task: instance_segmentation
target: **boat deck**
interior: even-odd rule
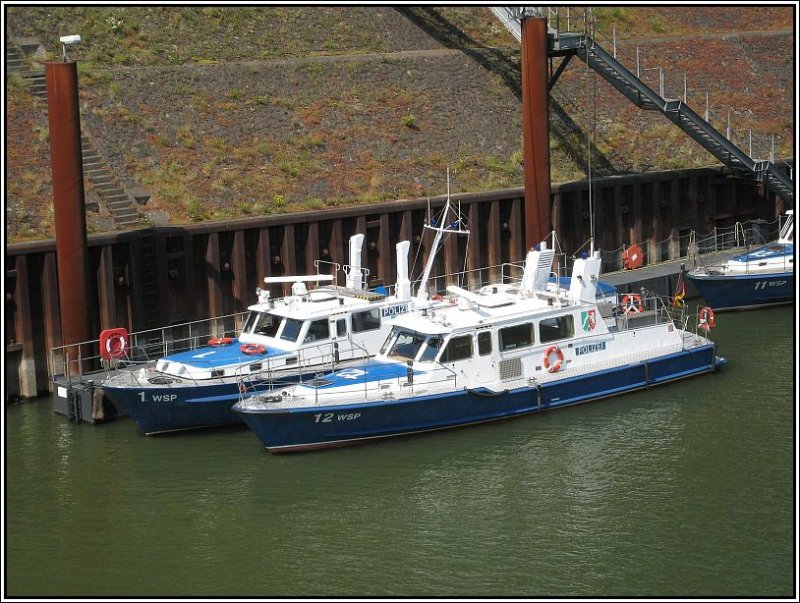
[[[675,290],[682,264],[688,272],[698,265],[707,265],[724,263],[732,256],[742,252],[743,248],[729,250],[702,254],[698,259],[684,257],[677,260],[666,261],[632,270],[624,270],[603,273],[602,280],[616,287],[620,294],[629,293],[639,293],[641,288],[661,296],[672,296]],[[686,298],[699,297],[699,293],[690,281],[686,280]]]

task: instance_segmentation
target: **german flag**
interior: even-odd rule
[[[685,264],[682,264],[679,274],[675,292],[672,298],[672,302],[673,306],[677,308],[682,307],[684,303],[685,293],[685,284],[684,280],[685,268]]]

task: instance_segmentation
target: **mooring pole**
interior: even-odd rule
[[[47,62],[45,68],[47,92],[53,193],[54,203],[57,268],[59,289],[60,320],[63,346],[89,341],[88,280],[88,243],[86,227],[77,72],[75,61]],[[75,347],[68,350],[70,361],[69,371],[71,375],[79,374],[81,366],[77,362],[79,357],[85,359],[92,352]]]
[[[531,248],[547,238],[551,230],[549,140],[548,81],[547,54],[547,22],[545,18],[528,17],[522,19],[521,25],[522,59],[522,93],[525,208],[525,238],[527,247]]]

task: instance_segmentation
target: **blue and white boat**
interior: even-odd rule
[[[700,266],[687,273],[687,277],[696,287],[702,297],[715,311],[726,310],[744,310],[793,302],[795,286],[794,273],[793,224],[793,211],[787,211],[787,220],[782,227],[778,240],[743,254],[735,255],[723,264],[718,265]]]
[[[243,384],[253,389],[277,383],[293,382],[320,371],[342,366],[375,354],[389,332],[391,319],[410,310],[420,300],[412,299],[407,267],[409,242],[398,243],[398,281],[393,295],[386,295],[365,289],[365,270],[361,266],[361,249],[365,235],[359,234],[350,239],[350,266],[340,267],[346,276],[344,287],[333,284],[334,275],[287,276],[264,278],[266,284],[291,283],[291,295],[273,300],[267,290],[257,289],[258,303],[249,307],[249,312],[237,337],[202,337],[204,345],[166,355],[153,362],[135,363],[128,358],[124,340],[114,339],[115,362],[121,366],[107,375],[101,386],[111,401],[130,415],[145,434],[150,434],[241,423],[240,416],[230,410],[238,398]]]
[[[270,452],[287,452],[337,446],[515,417],[603,398],[714,371],[724,363],[699,318],[692,329],[686,307],[675,318],[659,298],[638,299],[624,308],[597,300],[597,286],[601,261],[599,251],[575,260],[568,289],[549,279],[555,252],[544,244],[528,253],[520,283],[503,282],[471,291],[454,286],[447,287],[447,303],[434,308],[420,308],[398,317],[378,354],[367,362],[326,373],[311,381],[246,396],[233,407]]]

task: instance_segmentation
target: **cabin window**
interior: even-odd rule
[[[547,343],[553,341],[572,337],[574,334],[574,320],[572,314],[544,319],[539,322],[539,335],[541,343]]]
[[[329,338],[329,323],[327,318],[325,319],[315,320],[310,323],[308,331],[304,339],[304,342],[311,342],[323,340]]]
[[[465,335],[451,338],[442,354],[440,358],[440,362],[452,362],[460,360],[467,359],[472,357],[472,335]]]
[[[381,320],[379,310],[375,309],[353,313],[351,318],[352,320],[352,331],[356,333],[378,329],[381,325]]]
[[[394,342],[399,331],[396,327],[392,327],[391,331],[382,345],[379,351],[380,354],[384,354],[390,347]]]
[[[429,337],[425,347],[419,357],[419,361],[424,362],[433,361],[441,348],[442,340],[440,337]]]
[[[399,331],[389,353],[390,356],[413,360],[416,356],[425,340],[425,336],[418,333]]]
[[[480,356],[485,356],[491,354],[492,348],[491,331],[483,331],[478,334],[478,351]]]
[[[342,337],[347,335],[346,319],[343,318],[336,321],[336,330],[337,336]]]
[[[304,322],[296,319],[287,318],[280,336],[280,339],[293,342],[297,341],[297,339]]]
[[[499,345],[501,351],[509,351],[532,345],[534,341],[533,332],[533,323],[524,323],[503,328],[499,330]]]
[[[242,332],[251,332],[254,325],[261,313],[257,312],[249,312],[247,316],[244,324],[242,328]]]
[[[271,337],[275,336],[281,323],[281,317],[275,316],[271,314],[262,312],[250,312],[242,330],[244,332]]]

